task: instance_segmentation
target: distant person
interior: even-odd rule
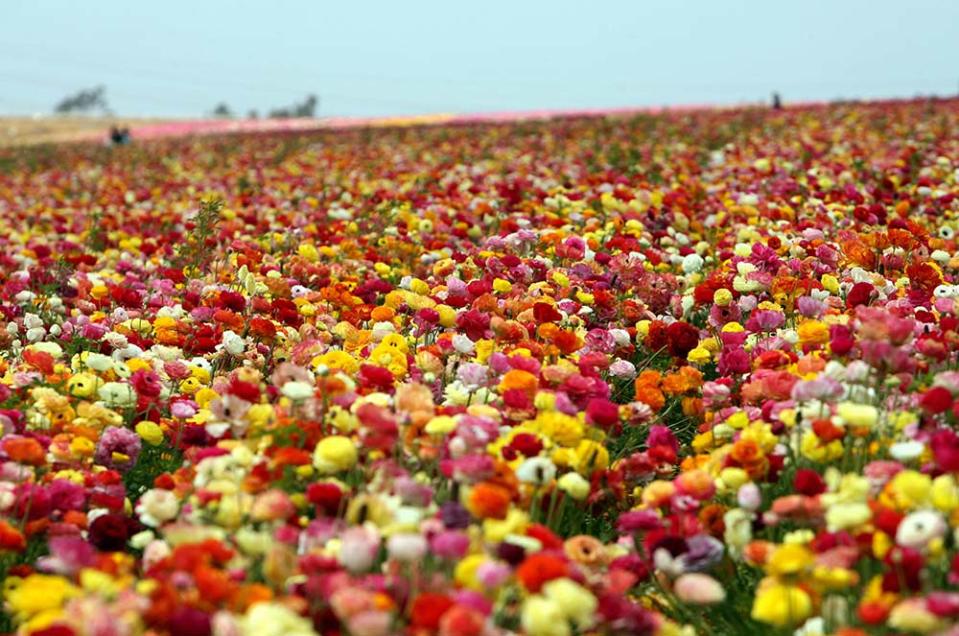
[[[129,144],[131,138],[129,129],[125,127],[112,126],[110,132],[110,141],[112,145],[116,146]]]
[[[772,108],[775,110],[782,110],[783,108],[781,97],[777,91],[772,94]]]

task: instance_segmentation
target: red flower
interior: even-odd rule
[[[228,387],[226,392],[234,395],[250,403],[258,403],[260,396],[260,390],[258,386],[252,383],[241,381],[237,379],[233,379]]]
[[[927,412],[931,414],[937,414],[945,412],[952,404],[953,400],[951,392],[944,387],[936,386],[925,392],[920,399],[920,406]]]
[[[220,307],[237,312],[241,312],[245,309],[246,303],[246,299],[242,294],[235,292],[225,290],[220,292],[219,297],[219,303]]]
[[[682,321],[678,321],[669,325],[666,330],[667,344],[669,353],[675,357],[685,359],[688,353],[698,345],[699,339],[699,332],[697,328],[690,324]]]
[[[89,541],[101,551],[120,551],[126,549],[126,542],[133,532],[135,523],[134,521],[120,514],[108,513],[97,517],[91,524],[89,530]]]
[[[945,472],[959,472],[959,437],[954,430],[946,429],[942,429],[933,434],[930,445],[935,463],[938,468]]]
[[[306,491],[306,496],[308,501],[316,506],[319,511],[331,516],[336,514],[339,508],[343,495],[342,490],[334,483],[323,482],[310,484]]]
[[[455,603],[446,595],[434,593],[422,593],[413,601],[410,613],[412,625],[421,629],[436,630],[439,626],[440,621],[443,616]]]
[[[394,377],[391,371],[383,367],[366,364],[360,366],[359,378],[360,382],[364,387],[378,391],[389,391],[393,388],[394,382]]]
[[[562,318],[562,314],[551,304],[544,302],[536,302],[533,307],[534,317],[538,323],[553,322],[560,321]]]
[[[608,430],[619,423],[619,406],[616,404],[604,398],[593,398],[587,403],[586,412],[586,418],[588,423],[599,427]]]
[[[154,372],[141,369],[132,374],[130,381],[139,396],[149,398],[154,398],[159,396],[163,388],[159,376]]]
[[[875,293],[874,286],[866,282],[860,282],[855,284],[849,292],[846,299],[847,308],[852,309],[860,305],[868,305]]]
[[[270,342],[275,338],[277,331],[275,325],[271,320],[258,316],[250,319],[249,330],[250,335],[260,340]]]
[[[485,337],[491,321],[490,316],[477,310],[473,309],[457,316],[457,326],[464,331],[471,340],[476,341]]]
[[[24,362],[41,372],[48,375],[53,373],[55,360],[50,354],[42,351],[27,348],[23,351],[22,355]]]
[[[793,488],[797,493],[808,496],[814,496],[822,493],[826,491],[826,486],[825,482],[819,473],[811,469],[798,469],[793,480]]]

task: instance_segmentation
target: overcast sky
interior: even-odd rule
[[[959,92],[959,0],[740,0],[592,0],[368,1],[278,0],[260,2],[205,0],[0,0],[0,114],[47,113],[64,94],[102,83],[114,112],[125,115],[201,116],[223,100],[240,113],[292,104],[311,91],[320,96],[320,115],[376,115],[738,102],[764,100],[776,89],[788,100],[951,94]]]

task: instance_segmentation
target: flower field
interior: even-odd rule
[[[959,634],[959,101],[941,100],[803,106],[788,110],[738,109],[160,139],[112,149],[92,144],[0,152],[0,574],[3,578],[0,632],[49,636],[219,636],[776,635]]]

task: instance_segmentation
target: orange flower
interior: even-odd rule
[[[664,392],[669,395],[676,395],[688,392],[701,386],[703,379],[702,373],[690,366],[684,366],[678,372],[669,374],[662,379],[661,387]]]
[[[525,559],[516,570],[516,576],[526,590],[532,593],[538,593],[547,582],[556,579],[566,577],[569,572],[568,564],[559,558],[548,554],[538,553]]]
[[[38,466],[44,464],[46,452],[42,445],[36,439],[21,437],[19,438],[13,438],[4,440],[3,445],[4,450],[11,459],[19,463]]]
[[[863,242],[857,239],[849,239],[840,243],[843,253],[848,261],[854,265],[858,265],[868,270],[874,269],[876,257],[876,253],[872,250]]]
[[[230,608],[237,612],[241,613],[254,604],[271,600],[274,597],[272,591],[265,585],[254,583],[243,585],[233,597]]]
[[[551,341],[563,354],[568,355],[577,351],[582,347],[583,343],[581,339],[574,332],[568,331],[559,331]]]
[[[480,482],[473,487],[468,498],[467,507],[473,516],[483,519],[504,519],[508,511],[511,499],[511,494],[508,489],[496,484],[485,482]]]
[[[5,520],[0,520],[0,550],[5,551],[14,551],[19,552],[25,549],[26,545],[26,540],[24,536],[20,531]]]
[[[652,410],[657,411],[661,409],[665,403],[665,396],[660,388],[661,376],[659,372],[647,369],[643,371],[635,381],[635,399],[648,405]]]
[[[702,508],[699,514],[699,520],[706,532],[713,536],[718,538],[722,537],[725,530],[724,516],[727,510],[725,506],[713,503],[707,505]]]
[[[594,537],[587,535],[577,535],[567,540],[564,544],[564,553],[574,562],[585,565],[598,565],[606,562],[606,556],[603,543]]]
[[[689,417],[700,419],[702,418],[704,410],[703,405],[703,401],[701,398],[691,397],[684,397],[681,402],[683,414]]]
[[[531,396],[535,393],[538,387],[538,380],[536,376],[529,372],[519,369],[512,369],[503,376],[498,387],[500,394],[504,393],[509,390],[516,389],[522,390]]]
[[[730,457],[740,464],[751,464],[761,460],[764,455],[762,450],[756,441],[751,439],[739,439],[734,444],[730,453]]]
[[[371,310],[370,317],[377,322],[385,322],[392,321],[395,315],[395,311],[392,308],[384,306],[379,306]]]

